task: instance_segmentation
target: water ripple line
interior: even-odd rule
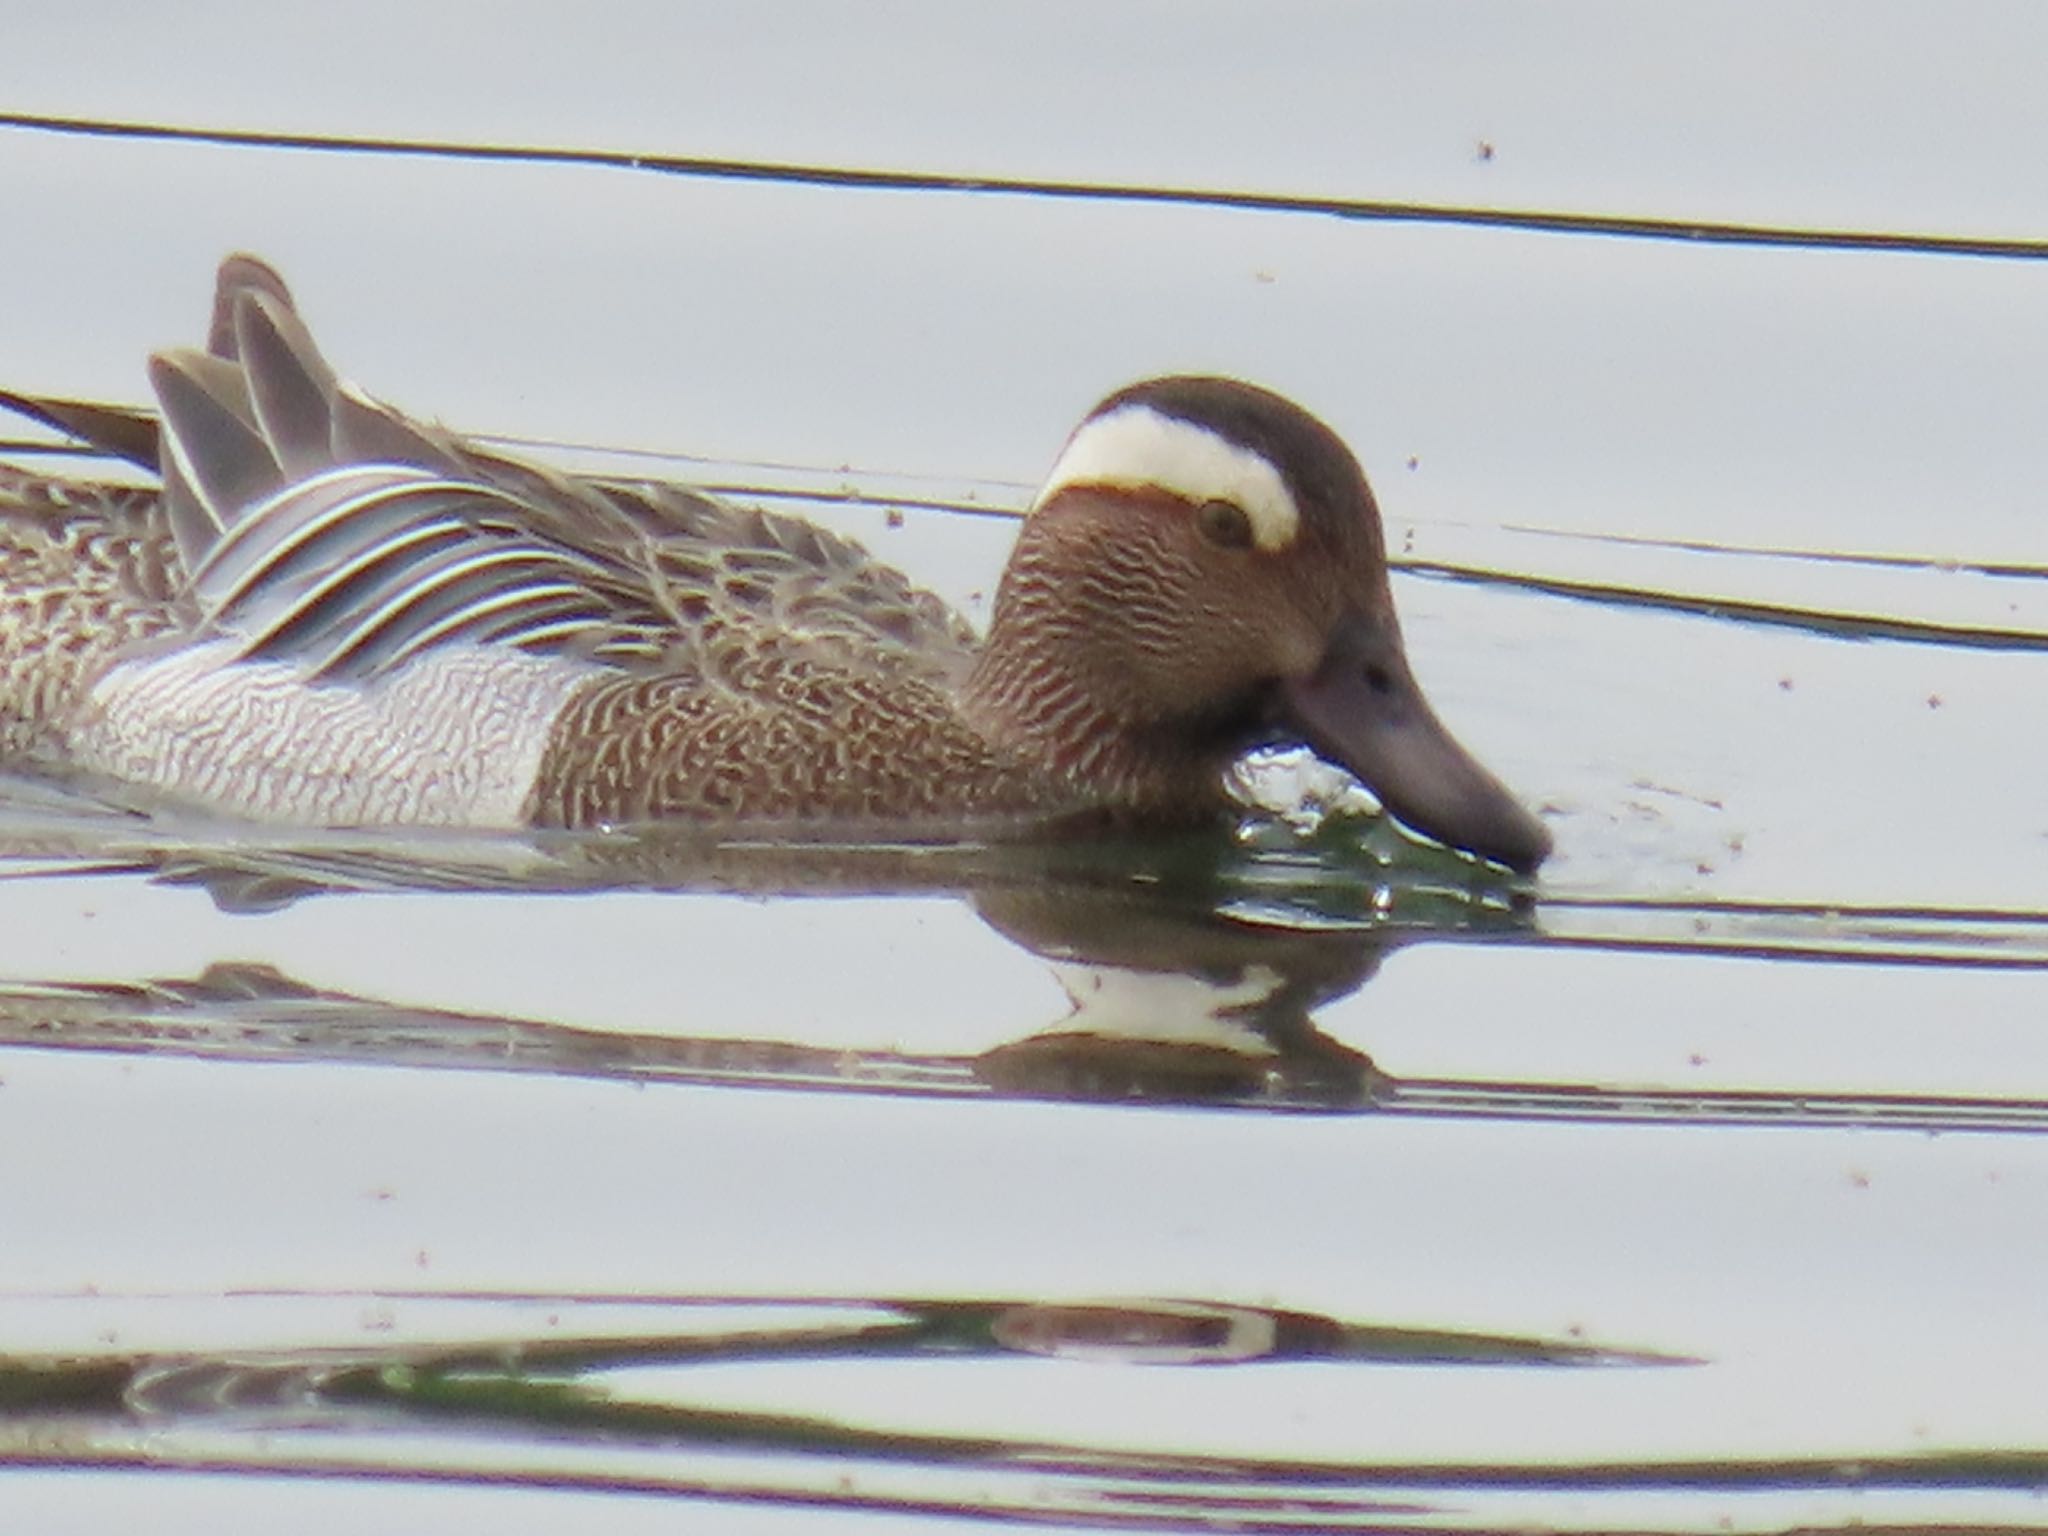
[[[712,180],[761,182],[853,190],[931,192],[1135,204],[1156,204],[1329,217],[1360,222],[1407,223],[1700,244],[1851,251],[2025,261],[2048,260],[2048,239],[1939,234],[1455,204],[1042,177],[984,175],[643,152],[587,147],[479,143],[454,140],[241,129],[8,112],[0,114],[0,128],[69,136],[201,144],[213,146],[585,167]]]

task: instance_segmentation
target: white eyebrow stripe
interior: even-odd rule
[[[1165,415],[1145,404],[1133,402],[1087,421],[1076,431],[1052,469],[1034,504],[1034,511],[1063,489],[1080,485],[1160,489],[1196,505],[1211,501],[1230,502],[1246,512],[1257,548],[1274,552],[1291,546],[1300,530],[1300,511],[1282,476],[1265,457],[1193,422]]]

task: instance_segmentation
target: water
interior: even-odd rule
[[[980,617],[1026,488],[1094,397],[1149,371],[1224,367],[1296,392],[1358,447],[1381,495],[1416,669],[1456,732],[1546,814],[1560,848],[1535,889],[1361,823],[1080,849],[286,835],[114,812],[48,785],[0,785],[0,1507],[38,1530],[489,1521],[501,1528],[808,1530],[923,1517],[918,1528],[1617,1529],[2037,1525],[2048,1439],[2038,1402],[2048,1145],[2048,813],[2040,790],[2042,285],[2038,261],[1669,243],[1168,206],[693,180],[601,168],[106,139],[0,131],[0,193],[41,215],[0,228],[0,375],[25,389],[133,400],[142,349],[192,336],[223,249],[273,256],[340,364],[402,404],[575,463],[750,487],[836,523]],[[545,90],[509,33],[376,52],[408,90],[333,91],[269,28],[211,50],[142,22],[88,46],[62,17],[21,24],[0,67],[13,109],[225,126],[628,149],[1944,234],[2037,235],[2038,92],[1999,86],[1999,62],[2039,56],[2031,13],[1986,11],[1933,37],[1915,17],[1859,14],[1853,60],[1835,68],[1842,18],[1430,17],[1303,7],[1258,40],[1198,7],[1164,52],[1134,10],[874,30],[633,18],[630,50],[585,17],[548,38]],[[1307,116],[1215,111],[1282,82]],[[345,57],[382,35],[368,12],[322,45]]]

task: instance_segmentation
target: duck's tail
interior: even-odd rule
[[[157,415],[145,409],[0,389],[0,407],[44,424],[99,451],[158,473],[163,469],[163,428]],[[233,253],[219,266],[206,352],[216,358],[237,363],[241,360],[234,313],[244,293],[264,293],[286,311],[294,310],[290,292],[280,276],[269,265],[248,253]]]

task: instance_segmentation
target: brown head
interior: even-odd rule
[[[967,691],[967,706],[984,733],[1139,815],[1171,816],[1214,805],[1225,765],[1253,746],[1297,742],[1362,779],[1398,818],[1432,837],[1530,871],[1548,854],[1549,834],[1438,722],[1408,668],[1390,593],[1378,507],[1354,456],[1330,428],[1280,396],[1231,379],[1180,376],[1136,384],[1104,400],[1074,432],[1039,496],[1002,580],[988,646]]]

